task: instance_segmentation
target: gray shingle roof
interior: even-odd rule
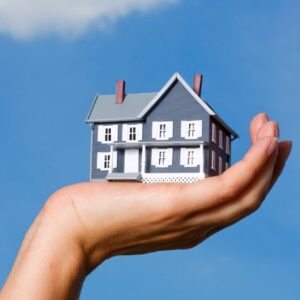
[[[108,122],[123,121],[134,120],[138,119],[138,116],[157,94],[158,93],[136,93],[134,94],[126,94],[123,104],[115,104],[115,95],[97,95],[95,99],[94,103],[87,117],[86,122]]]
[[[144,93],[126,94],[123,104],[115,104],[115,95],[97,95],[86,120],[87,123],[129,121],[141,120],[152,108],[170,88],[175,80],[178,80],[198,103],[206,110],[208,114],[215,118],[226,128],[230,131],[235,139],[239,135],[223,121],[207,102],[197,95],[193,90],[179,74],[175,73],[165,85],[158,93]]]

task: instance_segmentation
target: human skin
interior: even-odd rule
[[[14,265],[0,294],[0,300],[23,300],[78,299],[85,277],[105,260],[117,255],[139,254],[162,250],[183,249],[194,247],[215,233],[245,217],[259,208],[271,188],[281,173],[290,152],[292,144],[288,141],[278,142],[279,129],[277,123],[269,120],[265,114],[257,114],[250,124],[250,136],[253,144],[243,159],[218,176],[212,177],[193,184],[153,184],[149,185],[136,183],[84,183],[66,187],[54,193],[48,200],[27,233],[25,237]]]

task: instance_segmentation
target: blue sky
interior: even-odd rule
[[[40,8],[35,0],[27,2],[34,7],[21,16],[17,14],[18,0],[11,0],[5,9],[0,8],[0,163],[0,184],[1,188],[0,209],[0,286],[2,285],[11,267],[25,232],[49,195],[63,185],[89,180],[89,127],[83,123],[96,93],[114,93],[115,79],[126,79],[128,92],[158,91],[174,72],[178,71],[190,83],[196,71],[204,74],[203,95],[217,111],[242,136],[233,146],[233,161],[240,159],[249,145],[248,124],[254,114],[264,111],[281,124],[281,137],[295,141],[293,151],[284,174],[259,211],[236,225],[218,234],[192,250],[157,253],[148,255],[116,258],[107,261],[88,278],[82,292],[82,299],[190,299],[283,299],[290,300],[299,298],[300,290],[300,212],[297,172],[300,166],[299,152],[300,82],[300,2],[295,0],[249,1],[220,0],[158,1],[125,1],[120,9],[120,1],[111,1],[113,7],[87,7],[95,14],[86,14],[86,19],[71,18],[67,24],[56,17],[57,7],[42,19],[38,17]],[[64,16],[75,12],[67,6],[57,10]]]

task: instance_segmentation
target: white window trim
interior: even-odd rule
[[[212,130],[211,128],[212,132],[212,136],[211,139],[212,137],[212,142],[216,143],[217,141],[217,127],[215,123],[212,123]]]
[[[104,144],[110,144],[118,141],[118,125],[98,125],[98,132],[97,141]],[[106,130],[109,129],[111,130],[111,141],[105,141],[106,134]]]
[[[211,153],[211,169],[216,171],[216,154],[215,150],[212,150]]]
[[[171,121],[155,121],[153,122],[152,123],[152,138],[158,140],[168,140],[172,138],[173,136],[173,122]],[[166,132],[165,137],[161,137],[160,134],[160,127],[161,125],[165,125],[166,129]]]
[[[199,138],[202,137],[203,133],[203,124],[202,120],[185,120],[181,121],[181,137],[188,140],[194,140]],[[194,124],[194,134],[193,136],[189,136],[189,128],[191,124]]]
[[[103,171],[108,171],[110,170],[111,156],[111,152],[98,152],[97,155],[97,169]],[[113,168],[117,168],[117,151],[113,151]],[[105,167],[105,157],[108,156],[109,158],[109,163],[108,167]]]
[[[157,168],[167,168],[172,165],[173,161],[173,148],[152,148],[151,155],[151,165],[155,166]],[[164,165],[160,164],[160,154],[163,152],[165,152]]]
[[[219,147],[220,149],[224,149],[224,133],[222,129],[219,129]]]
[[[230,155],[230,137],[226,135],[226,154]]]
[[[129,143],[133,143],[141,141],[143,136],[143,124],[141,123],[137,124],[123,124],[122,129],[122,140]],[[134,140],[130,140],[130,128],[135,128],[136,139]]]
[[[201,149],[199,148],[181,148],[180,151],[180,165],[181,165],[187,168],[192,168],[199,167],[201,163]],[[192,150],[194,153],[193,160],[193,164],[190,163],[188,155]]]
[[[221,174],[222,174],[223,170],[223,157],[221,156],[219,156],[218,163],[218,173]]]

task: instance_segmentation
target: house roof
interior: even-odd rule
[[[130,121],[136,120],[138,116],[157,94],[158,93],[137,93],[133,94],[126,94],[123,104],[115,104],[115,95],[101,95],[97,94],[95,98],[94,103],[90,112],[86,120],[87,123],[102,122]]]
[[[143,119],[156,103],[166,94],[176,81],[179,81],[196,101],[206,110],[208,114],[212,116],[228,130],[233,136],[233,138],[237,138],[238,134],[223,121],[205,100],[196,94],[183,78],[176,72],[158,93],[144,93],[126,94],[123,104],[115,104],[115,95],[96,95],[94,102],[86,120],[87,123],[106,122],[129,121],[137,121]]]

